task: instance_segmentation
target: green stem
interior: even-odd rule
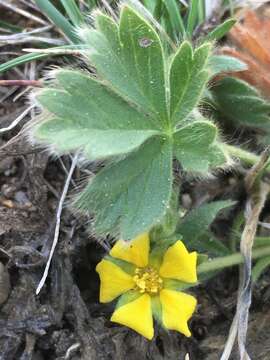
[[[154,9],[154,14],[153,14],[155,19],[157,19],[159,21],[161,18],[163,10],[163,2],[160,0],[158,0],[156,3],[156,5]]]
[[[234,15],[234,7],[233,0],[229,0],[230,15],[232,18]]]
[[[232,252],[236,252],[237,248],[237,244],[239,243],[239,234],[241,230],[241,226],[242,226],[245,220],[243,211],[241,211],[236,217],[233,224],[231,232],[230,243],[230,248]]]
[[[247,151],[235,146],[226,144],[222,144],[223,149],[227,152],[232,156],[238,158],[248,165],[253,165],[258,162],[260,158],[259,156],[248,151]]]
[[[198,25],[199,25],[205,21],[205,5],[204,1],[199,1],[198,4],[198,21],[199,19]]]
[[[234,254],[222,257],[215,258],[211,260],[204,262],[203,263],[199,265],[197,270],[199,275],[200,274],[210,272],[223,269],[224,268],[229,267],[243,263],[244,259],[243,260],[243,255],[240,253],[236,253]],[[256,259],[270,255],[270,246],[264,246],[266,247],[261,247],[253,250],[252,257],[254,259]]]
[[[269,246],[270,244],[270,237],[258,236],[256,236],[254,240],[254,246],[256,247]]]

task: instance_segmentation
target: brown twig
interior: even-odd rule
[[[41,81],[37,80],[0,80],[0,86],[24,86],[39,87],[43,87],[43,83]]]

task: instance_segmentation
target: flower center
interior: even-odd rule
[[[135,282],[136,286],[136,290],[137,290],[141,293],[157,294],[162,288],[163,282],[162,278],[160,277],[156,269],[149,267],[145,267],[147,268],[136,268],[134,277],[133,278]]]

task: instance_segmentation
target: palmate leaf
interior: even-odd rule
[[[237,19],[229,18],[219,25],[206,36],[206,40],[218,40],[220,39],[229,32],[231,28],[235,25]]]
[[[212,93],[215,108],[219,110],[224,116],[226,118],[236,123],[257,128],[269,129],[270,125],[269,113],[270,111],[270,104],[260,96],[259,92],[253,87],[244,81],[230,77],[226,77],[219,81],[212,89]]]
[[[76,70],[55,70],[55,80],[37,94],[37,99],[46,112],[45,119],[34,126],[34,135],[39,142],[52,145],[59,154],[80,149],[88,160],[104,160],[104,166],[90,182],[75,201],[76,208],[95,214],[95,230],[99,233],[118,233],[124,239],[130,239],[147,230],[160,221],[167,211],[172,192],[172,171],[173,157],[177,158],[185,171],[201,172],[206,173],[211,167],[223,165],[227,158],[220,149],[217,129],[215,125],[201,116],[195,108],[199,103],[207,82],[210,76],[208,61],[211,49],[211,44],[205,44],[194,50],[188,42],[184,42],[178,51],[171,56],[165,55],[159,35],[149,23],[128,6],[124,5],[121,10],[119,25],[103,13],[98,13],[96,19],[96,29],[83,27],[80,33],[88,50],[84,54],[97,71],[95,75]]]
[[[51,142],[59,151],[68,151],[83,147],[86,156],[92,160],[98,160],[110,156],[124,154],[134,149],[143,143],[149,137],[160,133],[155,125],[154,121],[125,102],[117,95],[113,93],[101,83],[90,77],[80,72],[68,70],[61,70],[56,75],[56,77],[62,87],[61,89],[46,89],[37,97],[40,103],[54,115],[52,119],[43,123],[37,130],[36,135],[40,140],[47,140],[50,133],[51,135]]]
[[[137,152],[131,154],[123,160],[121,160],[101,170],[80,196],[77,200],[77,206],[83,210],[89,210],[90,207],[97,214],[96,219],[96,230],[101,232],[108,231],[116,227],[117,223],[120,217],[120,228],[125,238],[131,238],[138,232],[138,228],[148,229],[153,225],[153,218],[156,222],[161,219],[165,211],[170,197],[172,184],[172,147],[170,143],[165,141],[160,138],[153,138],[142,146]]]
[[[182,237],[185,243],[189,248],[200,252],[204,252],[220,256],[226,255],[230,252],[223,243],[216,239],[213,235],[209,233],[207,234],[209,227],[216,217],[219,212],[220,211],[234,205],[234,202],[227,200],[225,201],[215,201],[210,203],[204,204],[199,207],[192,210],[183,218],[176,231],[179,235],[179,237]]]
[[[203,90],[209,77],[209,73],[207,70],[205,65],[209,56],[211,47],[210,44],[205,44],[196,49],[194,53],[189,42],[183,42],[173,59],[170,68],[170,82],[171,104],[171,120],[175,125],[179,121],[183,121],[190,113],[198,103],[200,99]]]
[[[221,164],[225,161],[224,154],[215,142],[217,135],[217,130],[215,125],[210,122],[204,121],[196,121],[183,127],[174,133],[175,155],[184,168],[189,171],[197,171],[204,172],[208,170],[209,166],[215,167]],[[208,145],[212,143],[212,145]]]
[[[245,63],[234,57],[226,55],[214,55],[210,58],[209,63],[212,74],[212,76],[216,76],[220,73],[229,72],[235,72],[247,70],[248,66]]]
[[[119,26],[110,18],[100,13],[96,20],[97,31],[90,28],[85,28],[80,32],[83,39],[90,48],[88,55],[90,62],[94,64],[102,78],[107,80],[114,89],[128,100],[132,101],[145,110],[155,115],[157,122],[159,118],[167,118],[167,112],[165,78],[164,55],[160,40],[157,34],[151,26],[129,8],[125,7],[121,14]]]

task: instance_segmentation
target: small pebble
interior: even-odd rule
[[[25,192],[21,191],[17,191],[19,192],[16,192],[14,198],[18,204],[24,205],[30,203],[30,202]]]
[[[11,209],[14,208],[14,202],[11,200],[1,200],[1,204],[6,207]]]

